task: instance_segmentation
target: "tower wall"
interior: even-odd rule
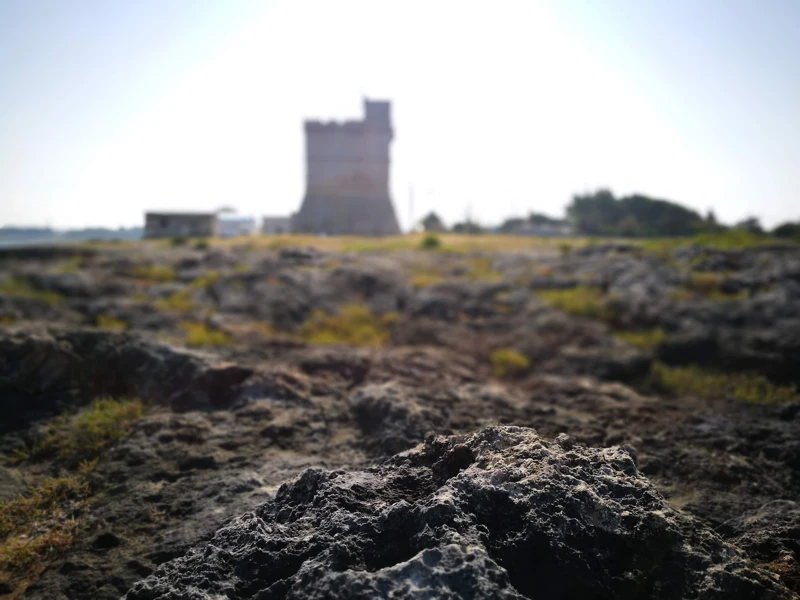
[[[400,233],[389,193],[390,161],[390,145],[393,137],[388,102],[365,102],[365,120],[340,123],[325,123],[308,120],[305,125],[306,145],[306,195],[302,206],[293,223],[293,230],[312,233],[345,234],[349,233],[380,235]]]

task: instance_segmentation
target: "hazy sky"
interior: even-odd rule
[[[137,225],[146,209],[212,209],[231,204],[247,215],[286,214],[298,209],[304,191],[303,118],[359,118],[362,96],[392,100],[395,133],[391,189],[402,224],[409,224],[409,189],[414,186],[414,218],[434,208],[450,223],[468,214],[486,223],[534,210],[560,215],[573,193],[607,186],[620,195],[636,191],[684,203],[728,222],[759,214],[767,225],[800,217],[800,0],[519,0],[476,1],[356,0],[0,0],[0,224],[50,225],[56,227]]]

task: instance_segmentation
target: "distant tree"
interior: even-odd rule
[[[652,198],[639,194],[616,199],[609,190],[601,190],[594,193],[574,196],[567,212],[578,232],[590,235],[678,236],[683,235],[691,235],[704,229],[704,219],[696,212],[673,202]]]
[[[565,220],[551,217],[547,215],[541,213],[531,212],[528,217],[527,221],[534,225],[563,225],[565,222]]]
[[[446,231],[446,227],[440,217],[434,212],[430,212],[427,216],[422,219],[421,223],[425,232],[432,232],[437,233]]]
[[[503,233],[513,233],[518,231],[521,226],[525,224],[526,221],[524,219],[517,217],[513,217],[505,220],[499,227],[499,231]]]
[[[772,232],[773,235],[777,237],[786,239],[795,238],[800,238],[800,221],[796,222],[785,222],[775,228]]]
[[[750,217],[742,221],[741,221],[734,226],[737,229],[749,232],[755,234],[763,234],[764,231],[761,225],[760,220],[756,217]]]
[[[477,223],[470,220],[465,221],[454,224],[452,231],[456,233],[469,234],[480,234],[485,232],[484,228]]]
[[[715,225],[717,224],[717,220],[715,214],[715,212],[711,209],[710,208],[707,212],[705,219],[706,223],[710,224],[711,225]]]

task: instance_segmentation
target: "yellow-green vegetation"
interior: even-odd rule
[[[320,250],[344,252],[360,252],[406,250],[411,251],[418,250],[425,233],[415,233],[398,236],[388,236],[376,238],[353,236],[331,236],[325,237],[297,234],[265,235],[259,236],[251,240],[254,246],[276,250],[291,247],[313,247]],[[476,251],[494,251],[498,252],[527,250],[533,247],[552,248],[557,250],[559,244],[566,242],[577,248],[586,245],[586,238],[565,238],[485,234],[477,235],[442,233],[437,235],[442,244],[442,251],[456,253],[462,253]],[[243,238],[216,239],[209,240],[212,246],[237,246],[243,243]]]
[[[28,493],[8,502],[0,502],[0,580],[4,578],[34,577],[42,571],[46,561],[64,552],[72,543],[79,528],[75,515],[88,503],[89,488],[82,476],[68,475],[60,478],[46,479],[31,489]]]
[[[63,296],[56,292],[34,289],[26,279],[20,278],[11,278],[0,283],[0,293],[22,298],[37,299],[45,302],[51,305],[55,305],[59,303],[63,300]]]
[[[689,395],[704,399],[711,399],[728,397],[747,402],[766,404],[800,401],[800,395],[794,386],[778,386],[761,375],[748,373],[725,373],[707,370],[695,365],[672,367],[656,361],[652,366],[650,376],[650,383],[657,390],[675,395]]]
[[[141,417],[143,413],[143,403],[137,399],[123,399],[101,398],[95,400],[88,406],[74,414],[62,414],[51,421],[43,430],[29,448],[15,450],[13,459],[17,462],[31,458],[40,458],[50,456],[57,456],[75,463],[97,457],[107,447],[127,434],[133,421]]]
[[[160,309],[168,311],[181,312],[188,312],[194,309],[195,305],[190,298],[192,291],[191,289],[185,289],[174,292],[165,298],[160,299],[155,302],[155,306]]]
[[[245,273],[249,271],[249,267],[247,264],[243,263],[236,263],[233,268],[233,272],[237,274],[241,274]]]
[[[620,331],[615,333],[615,337],[646,351],[650,351],[654,349],[666,339],[666,334],[660,327],[648,330],[632,331]]]
[[[567,313],[600,320],[610,320],[613,316],[613,311],[608,307],[605,296],[599,288],[586,286],[579,286],[574,288],[559,290],[538,290],[535,295],[542,301]]]
[[[80,271],[82,267],[83,261],[82,257],[78,255],[72,257],[68,260],[54,266],[51,270],[55,273],[60,273],[64,274],[69,273],[76,273]]]
[[[689,276],[686,286],[689,289],[703,295],[707,295],[719,290],[721,288],[725,278],[722,274],[710,272],[691,272]]]
[[[192,287],[201,289],[206,288],[212,285],[217,282],[220,278],[220,273],[214,270],[210,270],[203,275],[197,278],[192,281],[190,285]]]
[[[210,327],[204,323],[198,322],[183,322],[179,325],[186,333],[185,342],[189,347],[212,347],[229,345],[231,341],[230,337],[224,332]]]
[[[300,337],[308,342],[318,344],[345,344],[357,346],[364,346],[377,347],[383,346],[389,337],[392,325],[400,318],[396,312],[388,312],[378,316],[374,314],[365,306],[354,304],[348,304],[341,307],[336,315],[330,315],[320,311],[315,311],[301,327],[298,333]]]
[[[144,266],[134,267],[132,273],[134,277],[150,282],[163,283],[174,281],[176,277],[175,271],[170,266],[164,265],[154,265]]]
[[[6,325],[11,324],[15,322],[15,318],[13,316],[9,315],[0,315],[0,325]]]
[[[495,281],[501,278],[501,274],[493,270],[493,260],[489,257],[472,258],[467,260],[465,276],[468,280],[487,281]]]
[[[520,376],[529,370],[530,366],[530,360],[522,354],[512,349],[506,348],[493,350],[490,355],[490,361],[493,376],[500,378]]]
[[[102,314],[97,316],[96,321],[96,325],[101,329],[111,331],[122,331],[127,328],[127,324],[121,320],[109,315]]]
[[[410,285],[415,288],[420,288],[429,286],[439,282],[443,279],[442,275],[435,273],[430,272],[426,273],[419,273],[412,276],[409,280]]]

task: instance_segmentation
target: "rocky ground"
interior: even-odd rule
[[[616,244],[493,252],[451,252],[446,243],[437,250],[322,252],[311,248],[145,244],[16,249],[0,252],[0,597],[66,599],[409,597],[584,598],[791,598],[800,593],[800,374],[800,249],[793,246],[722,250],[692,246],[655,248]]]

